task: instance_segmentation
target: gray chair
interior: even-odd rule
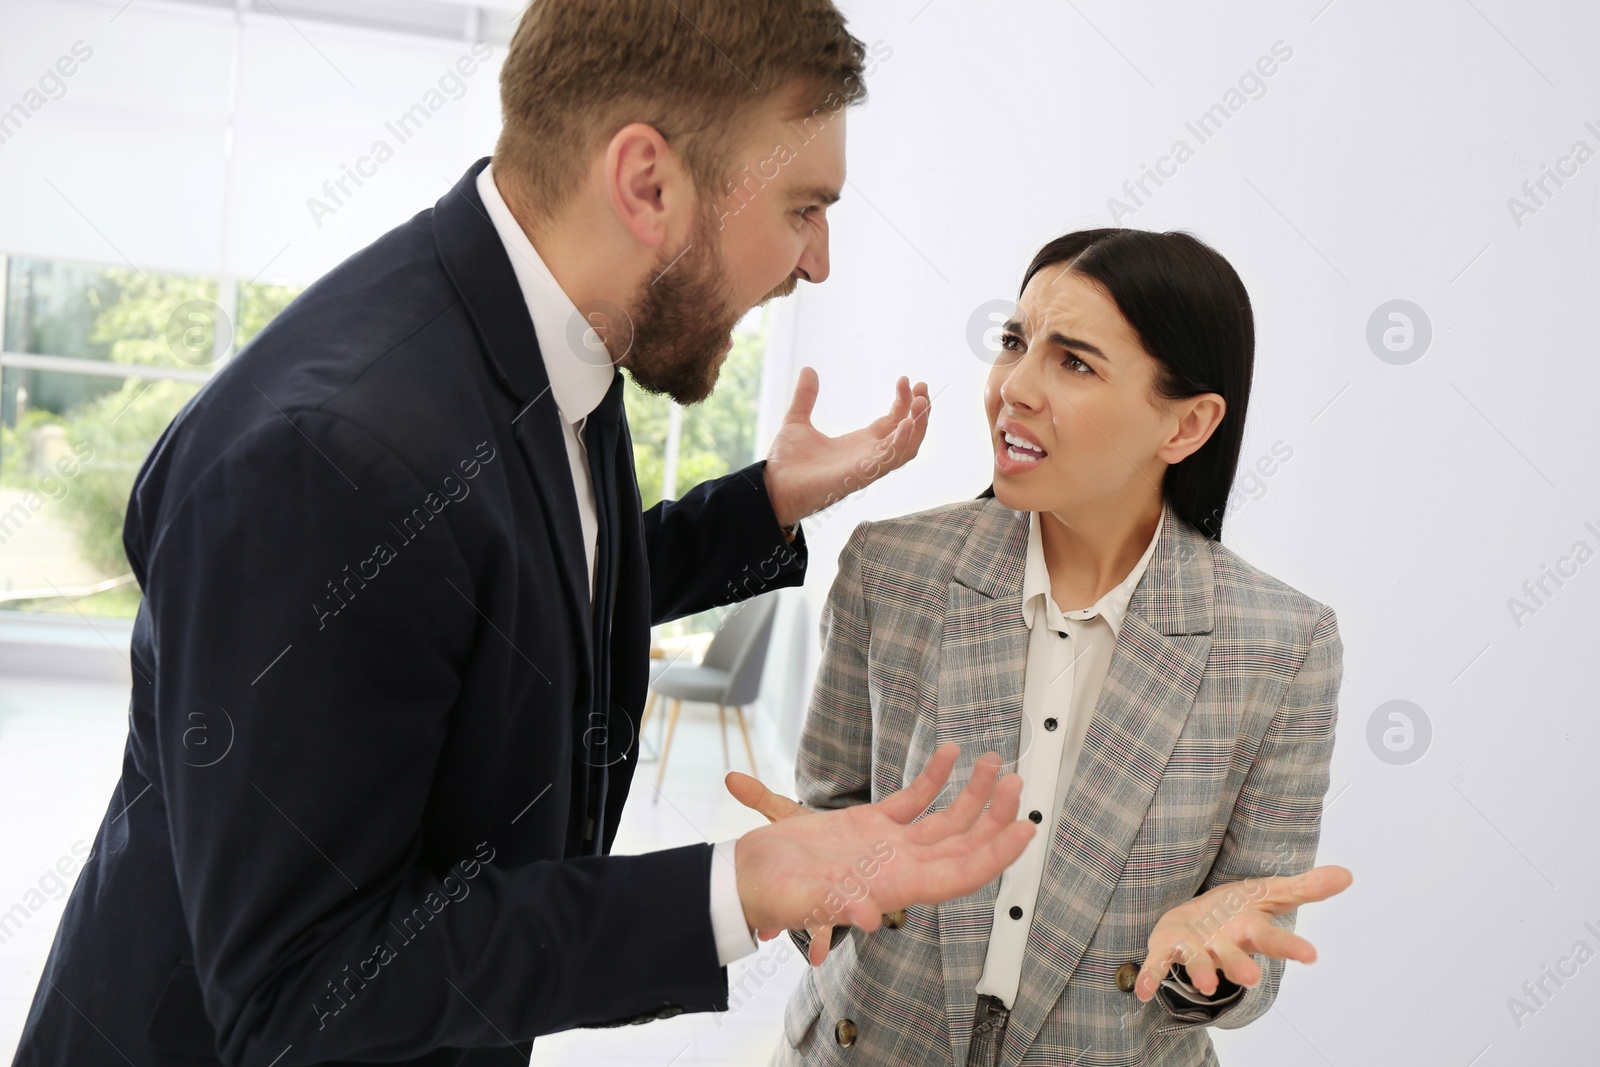
[[[777,605],[777,594],[766,594],[734,606],[723,619],[700,664],[675,661],[652,663],[651,693],[641,723],[641,730],[658,695],[673,699],[657,777],[658,795],[683,700],[713,703],[718,707],[725,766],[729,765],[726,708],[735,709],[753,775],[757,769],[743,708],[754,702],[759,692]]]

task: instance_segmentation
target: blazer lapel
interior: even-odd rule
[[[535,484],[550,537],[572,621],[569,629],[589,651],[589,582],[580,519],[563,430],[525,298],[503,244],[476,189],[477,176],[490,161],[487,157],[474,164],[456,186],[437,202],[434,211],[435,240],[444,266],[483,339],[484,353],[502,386],[515,398],[518,410],[510,426]]]
[[[967,539],[949,587],[941,640],[936,745],[957,741],[963,750],[937,807],[945,806],[970,778],[977,756],[987,751],[1000,752],[1007,772],[1016,769],[1029,632],[1021,611],[1021,590],[1028,526],[1026,515],[992,504],[981,512]],[[945,996],[944,1008],[954,1064],[966,1063],[974,1006],[974,987],[982,973],[998,884],[998,878],[974,894],[937,906]]]
[[[1208,540],[1167,509],[1155,553],[1132,597],[1049,848],[1038,902],[1030,930],[1017,1001],[1012,1010],[1003,1047],[1005,1064],[1014,1067],[1036,1038],[1098,926],[1188,715],[1206,667],[1212,628],[1213,571]]]

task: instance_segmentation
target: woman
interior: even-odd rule
[[[1023,777],[1022,811],[1041,828],[1020,860],[977,895],[888,917],[878,931],[836,930],[827,960],[807,973],[788,1007],[776,1063],[1214,1065],[1207,1025],[1241,1027],[1271,1006],[1286,958],[1311,962],[1313,946],[1292,933],[1296,905],[1334,895],[1351,881],[1343,867],[1311,868],[1332,751],[1342,649],[1334,611],[1248,564],[1219,542],[1239,455],[1253,366],[1253,322],[1246,289],[1222,256],[1187,234],[1105,229],[1073,233],[1048,243],[1033,260],[984,393],[994,455],[994,486],[978,500],[857,528],[848,544],[823,617],[824,655],[800,747],[797,783],[805,807],[822,810],[879,799],[902,785],[942,742],[959,741],[964,755],[951,783],[971,774],[977,754],[991,749]],[[801,810],[761,790],[759,809],[776,818]],[[734,792],[752,803],[748,781]]]

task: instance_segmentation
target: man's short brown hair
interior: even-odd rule
[[[833,114],[865,98],[863,44],[845,29],[845,20],[830,0],[533,0],[522,16],[500,75],[503,128],[495,149],[496,171],[509,177],[528,210],[548,218],[579,187],[592,152],[624,126],[637,120],[654,126],[681,157],[701,196],[722,190],[733,168],[730,156],[754,111],[781,94],[793,93],[796,115]]]

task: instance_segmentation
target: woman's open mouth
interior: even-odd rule
[[[1021,436],[1011,433],[1003,433],[1002,437],[1007,446],[1008,455],[1014,460],[1036,462],[1044,458],[1047,454],[1044,450]]]
[[[996,448],[995,461],[997,469],[1006,474],[1020,474],[1032,469],[1048,456],[1048,452],[1028,436],[1002,425],[996,428]]]

